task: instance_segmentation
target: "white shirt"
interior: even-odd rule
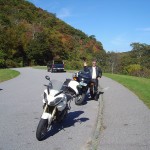
[[[92,67],[92,79],[96,79],[96,67]]]

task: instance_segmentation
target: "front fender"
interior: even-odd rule
[[[43,113],[41,117],[43,119],[47,119],[51,118],[51,114],[44,112]]]

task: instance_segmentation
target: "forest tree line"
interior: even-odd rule
[[[56,17],[56,15],[43,10],[41,8],[37,8],[31,3],[27,1],[21,0],[0,0],[0,68],[17,67],[37,65],[46,65],[48,61],[52,60],[53,58],[58,57],[69,62],[68,67],[77,69],[81,66],[80,61],[82,55],[90,59],[95,55],[98,55],[105,52],[101,43],[101,42],[97,41],[94,35],[87,36],[84,32],[79,30],[72,27]],[[78,63],[74,64],[74,59]]]

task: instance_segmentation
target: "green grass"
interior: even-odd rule
[[[2,82],[13,78],[19,75],[20,73],[17,71],[9,69],[0,69],[0,82]]]
[[[40,69],[47,70],[47,66],[33,66],[32,68],[36,69]]]
[[[108,77],[120,83],[132,91],[142,100],[143,100],[143,101],[150,109],[150,79],[143,78],[131,76],[123,75],[114,74],[110,74],[104,73],[104,76]]]

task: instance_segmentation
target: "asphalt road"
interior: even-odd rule
[[[98,150],[150,150],[150,111],[136,95],[123,86],[112,80],[107,78],[103,77],[101,81],[101,85],[103,88],[104,93],[103,96],[103,102],[102,115],[103,113],[101,124],[101,128],[99,140],[99,144]]]
[[[73,101],[71,104],[72,107],[67,117],[61,125],[56,124],[56,128],[51,131],[47,139],[41,142],[37,141],[35,134],[36,130],[42,111],[42,96],[44,88],[43,84],[47,83],[44,75],[49,75],[52,79],[56,79],[63,82],[67,78],[72,78],[72,73],[49,73],[45,70],[41,70],[29,68],[21,68],[16,70],[21,71],[21,75],[8,81],[0,83],[0,150],[71,150],[150,150],[150,111],[136,95],[123,86],[112,80],[104,77],[100,78],[100,84],[104,92],[101,96],[98,102],[96,101],[87,100],[83,106],[76,106]]]
[[[93,135],[95,129],[98,111],[98,102],[87,100],[83,106],[76,106],[73,101],[71,104],[71,109],[67,117],[61,125],[56,124],[56,128],[51,131],[47,139],[41,142],[37,141],[35,134],[36,134],[36,130],[40,117],[42,113],[42,96],[44,88],[43,84],[46,84],[47,82],[44,75],[49,75],[53,79],[57,79],[64,82],[66,78],[71,78],[73,73],[49,73],[45,70],[41,70],[29,68],[20,68],[15,70],[20,71],[21,75],[13,79],[0,83],[0,145],[0,150],[84,150],[89,149]]]

